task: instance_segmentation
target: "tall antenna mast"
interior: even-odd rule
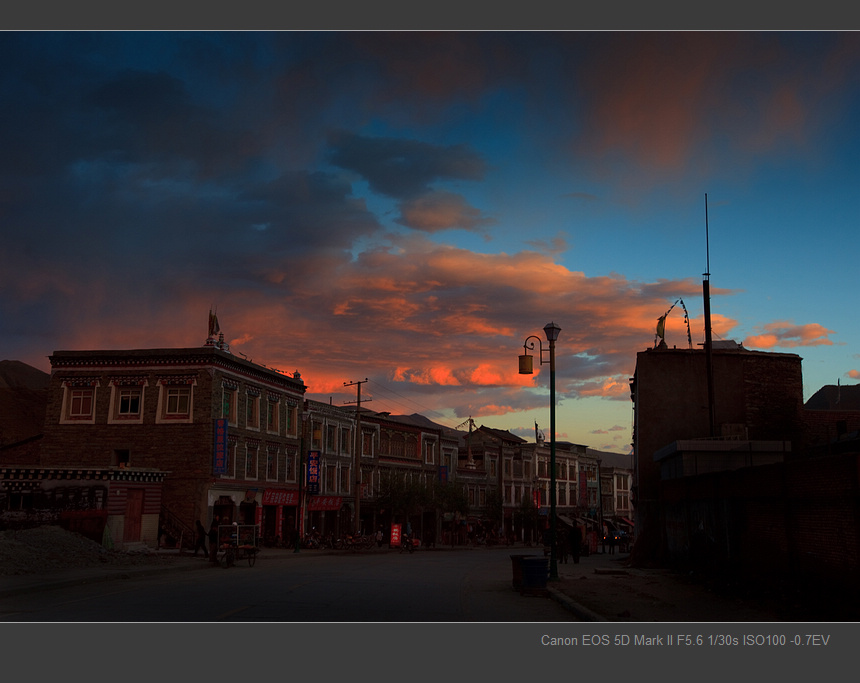
[[[708,211],[707,198],[707,193],[705,193],[706,250],[706,266],[707,272],[703,274],[703,291],[705,322],[705,344],[707,377],[708,399],[709,434],[711,438],[716,437],[714,387],[712,344],[712,333],[709,284],[710,271],[709,256]]]

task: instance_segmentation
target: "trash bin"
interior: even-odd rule
[[[528,556],[521,559],[522,565],[523,579],[521,593],[533,593],[544,594],[547,590],[547,582],[549,574],[549,559],[544,557],[534,556]]]
[[[522,562],[523,558],[532,557],[537,557],[533,555],[519,554],[512,554],[510,557],[512,561],[513,581],[512,580],[513,589],[519,591],[522,589],[523,583],[523,573]]]

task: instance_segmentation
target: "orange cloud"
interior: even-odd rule
[[[776,347],[789,348],[828,345],[834,345],[827,335],[835,334],[833,330],[829,330],[816,323],[801,325],[794,325],[785,321],[771,323],[763,325],[763,333],[746,338],[743,343],[745,347],[765,349]]]

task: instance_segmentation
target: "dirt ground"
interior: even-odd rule
[[[165,564],[174,562],[175,558],[145,551],[129,552],[107,550],[97,543],[79,534],[67,531],[57,526],[43,526],[31,529],[0,532],[0,576],[43,574],[66,569],[99,566],[133,566],[153,564]]]

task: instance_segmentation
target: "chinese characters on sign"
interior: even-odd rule
[[[315,495],[319,493],[320,485],[320,451],[308,451],[307,479],[307,493],[311,495]]]
[[[227,420],[222,418],[214,420],[214,457],[213,468],[214,474],[228,474],[228,456],[227,433],[228,429]]]
[[[311,511],[334,510],[340,510],[342,503],[342,497],[338,496],[319,496],[310,499],[308,502],[308,510]]]
[[[399,547],[401,543],[401,524],[392,524],[391,527],[390,541],[390,545],[394,547]]]
[[[266,489],[263,495],[262,506],[275,505],[296,506],[298,503],[298,493],[295,491],[290,491],[271,489]]]

